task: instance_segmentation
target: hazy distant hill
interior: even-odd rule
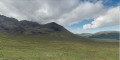
[[[90,38],[102,38],[105,39],[103,38],[108,39],[119,39],[119,34],[120,32],[118,31],[101,31],[103,32],[98,32],[89,37]]]
[[[89,33],[83,33],[81,34],[76,34],[79,36],[87,38],[91,36],[93,34]]]
[[[119,39],[119,34],[120,32],[118,31],[100,31],[102,32],[98,32],[94,34],[86,33],[79,34],[79,36],[87,38],[94,38],[107,39]]]
[[[65,29],[65,28],[60,25],[59,25],[54,22],[53,22],[46,24],[42,25],[44,24],[38,24],[40,23],[25,20],[19,21],[17,19],[8,17],[1,15],[0,16],[0,31],[10,33],[18,33],[33,34],[43,34],[57,32],[65,32],[69,33],[69,31]]]

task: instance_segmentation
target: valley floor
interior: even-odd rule
[[[20,37],[16,36],[9,36],[9,37],[5,35],[0,35],[0,60],[119,60],[119,44],[117,43],[99,42],[79,41],[69,41],[51,38],[42,37],[41,39],[41,37],[29,36],[18,36]]]

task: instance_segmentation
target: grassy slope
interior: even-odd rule
[[[119,60],[119,56],[117,55],[119,55],[118,51],[119,53],[118,43],[109,43],[105,42],[107,43],[101,42],[92,42],[85,40],[87,41],[74,41],[72,40],[77,40],[77,37],[76,39],[70,38],[66,38],[66,40],[65,40],[61,38],[55,38],[48,36],[47,38],[44,36],[22,36],[18,35],[20,36],[15,35],[11,36],[10,35],[0,34],[0,60]],[[83,40],[85,39],[80,39]],[[63,35],[62,37],[64,37]],[[68,41],[69,40],[71,41]]]

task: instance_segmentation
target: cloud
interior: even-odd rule
[[[64,26],[68,26],[73,23],[80,21],[83,19],[87,19],[96,17],[103,13],[106,10],[103,10],[103,5],[101,1],[99,1],[95,3],[94,3],[87,1],[83,1],[85,2],[78,0],[33,0],[35,1],[31,0],[6,0],[8,1],[4,0],[0,0],[0,14],[16,18],[19,20],[27,20],[36,21],[40,23],[47,23],[52,21],[62,25]]]
[[[79,1],[80,0],[73,0],[75,1],[71,0],[47,0],[47,2],[46,0],[44,4],[41,5],[43,6],[39,8],[36,12],[37,14],[35,15],[39,16],[37,17],[41,19],[43,23],[54,21],[55,22],[59,19],[60,19],[61,16],[70,12],[75,8],[76,8],[77,5],[78,7]]]
[[[105,14],[103,13],[107,10],[103,8],[105,7],[103,7],[102,2],[98,1],[100,2],[95,3],[87,2],[83,2],[81,3],[74,9],[69,13],[65,14],[61,17],[60,18],[59,20],[58,18],[58,22],[61,24],[65,26],[71,25],[71,24],[79,22],[83,20],[84,19],[89,19],[97,17],[102,14]]]
[[[116,7],[108,9],[108,10],[105,14],[98,17],[94,19],[95,20],[90,23],[92,24],[86,24],[82,27],[85,29],[92,29],[100,27],[109,26],[115,25],[119,25],[119,16],[120,18],[119,13],[119,7],[120,6]]]
[[[115,25],[113,26],[105,27],[101,28],[91,29],[86,29],[78,28],[74,29],[68,28],[70,31],[76,34],[85,33],[94,33],[102,31],[119,31],[120,29],[120,28],[117,27],[120,27],[120,25]]]
[[[1,3],[0,10],[0,14],[16,18],[20,20],[22,20],[26,19],[24,20],[28,19],[26,20],[36,21],[40,23],[45,23],[58,20],[58,18],[64,14],[69,12],[73,9],[79,4],[79,0],[33,0],[35,1],[31,0],[27,1],[29,0],[9,0],[5,1],[7,0],[3,1],[5,0],[0,0],[0,5]]]
[[[69,29],[70,31],[76,34],[81,33],[91,33],[89,32],[94,33],[90,30],[85,30],[81,28],[76,28],[78,29]]]
[[[88,19],[96,19],[90,24],[88,24],[84,25],[84,29],[93,28],[95,28],[109,25],[113,25],[118,24],[118,19],[117,15],[118,11],[118,7],[116,8],[109,8],[111,9],[105,8],[105,6],[103,4],[103,0],[102,1],[100,0],[82,0],[84,1],[78,0],[0,0],[0,14],[5,15],[11,17],[13,17],[19,20],[25,20],[36,21],[36,22],[44,24],[44,23],[55,22],[67,28],[67,27],[71,25],[82,21]]]
[[[8,7],[11,5],[7,5],[2,2],[0,2],[0,14],[5,15],[11,17],[13,17],[19,19],[25,18],[25,16],[18,13],[21,13],[17,11],[17,9],[11,6],[12,7]]]

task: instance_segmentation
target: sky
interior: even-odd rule
[[[79,33],[77,34],[84,33],[93,33],[101,31],[109,31],[107,30],[115,31],[119,31],[120,29],[119,19],[120,15],[120,5],[119,0],[0,0],[0,14],[3,15],[10,17],[13,17],[19,20],[19,21],[23,20],[27,20],[37,22],[41,24],[47,24],[45,23],[55,22],[63,26],[70,31],[74,33]]]

